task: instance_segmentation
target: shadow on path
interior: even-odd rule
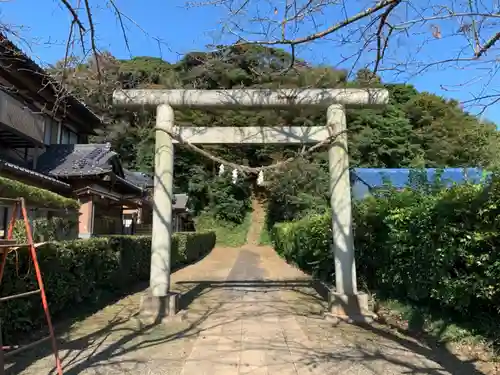
[[[403,336],[377,324],[360,326],[341,324],[334,326],[321,318],[321,311],[325,308],[324,298],[317,293],[317,284],[303,276],[281,280],[266,280],[266,271],[261,265],[258,251],[234,250],[239,252],[235,262],[229,266],[226,280],[198,280],[177,282],[175,287],[183,293],[181,304],[189,313],[185,322],[161,324],[143,324],[132,312],[116,309],[113,316],[109,315],[86,326],[74,337],[68,333],[59,340],[65,375],[90,374],[179,374],[185,369],[184,375],[195,375],[187,370],[189,362],[200,372],[200,366],[210,366],[216,375],[245,373],[266,365],[266,373],[270,375],[298,374],[301,368],[312,374],[373,374],[483,375],[488,373],[477,370],[474,363],[461,360],[443,347],[433,347],[424,342]],[[51,353],[46,346],[35,351],[12,358],[7,374],[32,374],[41,375],[53,373]],[[239,358],[233,363],[225,363],[224,358]],[[203,261],[192,267],[204,267]],[[223,374],[221,368],[230,369]]]

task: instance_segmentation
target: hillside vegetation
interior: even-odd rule
[[[291,56],[280,50],[255,46],[241,47],[221,48],[211,53],[195,52],[187,54],[178,63],[171,63],[155,57],[136,57],[129,60],[118,60],[108,53],[99,55],[99,65],[94,59],[85,64],[73,64],[66,73],[65,83],[97,112],[104,115],[109,124],[94,141],[98,142],[109,141],[120,154],[126,167],[152,173],[154,157],[154,113],[145,111],[137,112],[114,108],[112,104],[112,91],[116,88],[191,88],[204,89],[308,87],[325,88],[348,87],[386,87],[390,93],[390,104],[380,109],[349,109],[347,113],[349,150],[352,167],[455,167],[472,166],[492,168],[498,164],[500,139],[495,124],[480,121],[474,116],[464,111],[457,101],[444,99],[433,94],[417,91],[412,85],[381,82],[380,78],[365,70],[360,71],[351,79],[346,71],[299,61],[294,69],[287,69]],[[192,198],[192,207],[197,214],[208,210],[222,220],[242,223],[250,206],[250,191],[254,176],[240,177],[237,187],[231,186],[230,177],[217,178],[218,164],[179,145],[176,150],[175,167],[175,192],[188,192]],[[308,212],[320,210],[326,206],[327,174],[325,149],[307,158],[298,160],[285,168],[265,176],[269,184],[269,199],[268,226],[277,221],[291,220]],[[236,126],[321,125],[325,123],[325,113],[316,109],[291,108],[286,110],[206,110],[183,110],[176,113],[176,122],[186,126]],[[230,161],[252,166],[267,165],[294,154],[298,148],[267,145],[234,147],[223,145],[203,148]],[[51,72],[62,78],[62,64],[58,63]]]

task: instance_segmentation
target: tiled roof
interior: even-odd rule
[[[4,168],[11,171],[11,172],[29,176],[36,179],[45,181],[61,188],[69,189],[71,186],[68,184],[50,176],[37,172],[31,169],[24,166],[19,165],[18,163],[14,163],[6,160],[0,159],[0,169]]]
[[[129,171],[125,172],[122,167],[117,153],[113,152],[109,143],[104,144],[85,144],[63,145],[52,145],[38,158],[37,167],[38,171],[57,178],[69,178],[98,176],[112,172],[116,180],[134,190],[144,192],[145,186],[143,186],[147,181],[147,177]]]
[[[104,174],[112,171],[112,166],[111,159],[117,155],[115,152],[111,151],[111,145],[107,143],[105,144],[85,144],[63,145],[52,145],[38,158],[37,167],[37,171],[56,177],[78,177]]]
[[[125,169],[123,169],[125,179],[126,179],[132,183],[144,189],[151,188],[153,187],[153,178],[147,174],[142,172],[132,171]]]
[[[116,153],[111,150],[111,145],[108,143],[104,144],[85,144],[63,145],[52,145],[38,158],[36,171],[32,169],[31,162],[24,165],[20,163],[14,163],[6,156],[0,155],[0,166],[19,173],[29,174],[33,177],[37,178],[41,178],[64,187],[70,188],[71,186],[60,180],[66,178],[99,176],[112,172],[116,182],[119,182],[121,186],[127,186],[133,190],[135,195],[139,190],[143,195],[145,190],[153,185],[153,179],[145,173],[124,170]]]
[[[46,174],[40,173],[33,170],[31,162],[24,161],[19,158],[15,158],[10,155],[6,152],[8,150],[0,150],[0,169],[4,168],[12,173],[20,175],[28,176],[35,179],[49,183],[60,188],[64,188],[66,189],[70,188],[70,185]]]

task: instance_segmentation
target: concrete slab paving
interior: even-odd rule
[[[174,288],[185,295],[184,301],[187,313],[185,321],[145,326],[133,315],[137,310],[140,294],[133,295],[73,326],[72,330],[62,335],[60,344],[65,374],[89,374],[112,375],[116,374],[213,375],[354,375],[426,374],[431,375],[455,374],[480,375],[471,363],[462,362],[448,353],[441,353],[409,338],[400,336],[381,326],[373,325],[364,328],[345,324],[334,325],[321,317],[325,303],[314,290],[308,276],[288,265],[269,248],[248,246],[240,249],[216,249],[202,261],[173,273]],[[15,358],[11,364],[7,374],[52,374],[53,359],[46,348]]]

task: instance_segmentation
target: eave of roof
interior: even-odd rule
[[[97,186],[93,185],[94,186],[88,186],[75,190],[75,194],[78,196],[86,194],[92,194],[101,196],[117,201],[121,200],[122,196],[122,195],[112,191],[106,191],[101,188]]]
[[[1,53],[4,58],[10,56],[15,58],[15,63],[23,66],[22,73],[30,76],[35,82],[40,81],[42,90],[46,90],[55,101],[60,100],[58,93],[64,91],[60,83],[52,77],[40,66],[28,56],[24,52],[1,33],[0,34],[0,49]],[[65,94],[64,99],[68,105],[67,109],[73,113],[75,118],[84,117],[84,121],[91,128],[88,134],[96,134],[94,129],[103,125],[102,119],[81,101],[71,94]],[[4,65],[0,65],[0,69],[6,70]]]
[[[14,173],[19,173],[41,181],[45,181],[53,185],[63,189],[67,190],[71,189],[71,185],[52,177],[46,175],[18,165],[0,159],[0,169],[4,168],[5,169],[10,171]]]
[[[122,206],[127,204],[136,207],[140,206],[139,202],[135,201],[134,197],[131,197],[127,195],[120,194],[116,192],[112,191],[106,191],[102,189],[102,187],[94,185],[84,187],[74,191],[77,196],[80,196],[89,194],[102,197],[114,202]]]
[[[141,193],[141,195],[144,191],[144,189],[136,185],[130,181],[115,174],[113,174],[115,179],[121,183]]]
[[[134,171],[123,168],[124,176],[127,180],[132,182],[136,185],[139,186],[144,189],[152,188],[154,184],[154,180],[151,176],[147,174],[142,172]]]

